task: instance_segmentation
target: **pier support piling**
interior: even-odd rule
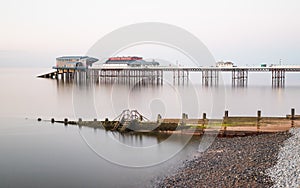
[[[183,85],[188,83],[189,77],[189,70],[181,69],[183,70],[177,69],[179,70],[173,70],[173,84],[177,83],[178,85],[183,84]],[[161,73],[163,76],[163,71]]]
[[[272,69],[272,86],[275,87],[283,87],[285,84],[285,70],[283,69]]]
[[[207,70],[202,70],[202,85],[208,86],[217,85],[218,85],[219,77],[219,70],[215,69],[205,69]]]
[[[248,80],[248,70],[244,69],[233,69],[232,72],[232,86],[240,86],[242,87],[247,86]]]

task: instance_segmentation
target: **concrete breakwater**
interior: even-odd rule
[[[257,116],[253,117],[247,116],[229,116],[229,112],[225,111],[223,119],[208,119],[204,113],[201,119],[189,119],[187,114],[183,113],[181,119],[163,119],[159,114],[156,121],[145,120],[142,116],[135,116],[135,118],[123,119],[125,118],[119,118],[119,120],[109,120],[106,118],[103,122],[96,119],[90,121],[83,121],[81,117],[76,121],[70,121],[66,118],[61,121],[55,120],[53,117],[50,121],[53,123],[62,123],[66,125],[75,125],[81,127],[90,127],[96,129],[100,128],[109,131],[116,131],[126,133],[126,132],[137,133],[171,133],[188,134],[201,135],[205,132],[215,134],[216,130],[220,136],[243,136],[260,133],[283,132],[288,130],[293,127],[300,127],[300,115],[295,115],[295,109],[291,109],[291,114],[289,114],[284,117],[263,117],[261,111],[257,111]],[[39,118],[40,122],[43,119]]]

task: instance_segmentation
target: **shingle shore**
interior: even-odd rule
[[[290,132],[293,136],[288,139],[284,142],[284,146],[280,149],[278,156],[278,161],[276,165],[268,170],[268,175],[270,175],[275,184],[273,186],[274,188],[281,187],[300,187],[300,128],[296,128],[298,129],[291,129]]]
[[[201,153],[199,153],[192,159],[184,162],[183,167],[181,167],[171,174],[165,177],[156,184],[156,187],[235,187],[271,187],[274,183],[269,175],[267,175],[267,169],[276,165],[278,153],[283,144],[292,134],[283,131],[282,133],[265,134],[245,137],[221,138],[217,138],[209,149]]]

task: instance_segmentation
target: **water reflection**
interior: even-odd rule
[[[117,159],[125,162],[134,163],[136,159],[141,162],[149,162],[150,159],[154,159],[178,145],[184,145],[185,143],[180,136],[170,142],[167,148],[158,144],[156,152],[146,153],[140,152],[140,156],[133,155],[130,151],[122,150],[118,147],[114,147],[116,142],[110,138],[111,133],[100,130],[95,131],[89,128],[84,128],[80,129],[74,126],[69,126],[65,127],[61,125],[51,124],[48,122],[40,122],[21,119],[1,119],[2,123],[0,127],[1,137],[0,147],[1,151],[0,170],[0,179],[1,185],[8,185],[12,187],[38,187],[42,185],[44,187],[59,187],[63,185],[67,187],[138,187],[146,185],[151,185],[151,180],[158,176],[166,174],[166,170],[176,166],[179,160],[185,159],[196,149],[192,147],[181,152],[169,160],[159,165],[142,168],[136,168],[121,166],[110,161],[110,159]],[[123,135],[115,134],[127,144],[139,147],[150,145],[158,142],[157,138],[151,135],[147,136],[135,135]],[[108,153],[110,153],[112,158],[105,158],[94,151],[103,150]],[[85,141],[89,144],[88,146]]]
[[[116,139],[122,143],[129,146],[140,147],[147,147],[151,146],[156,145],[164,141],[170,137],[172,135],[169,133],[126,133],[113,132],[109,132],[106,134],[110,134]]]

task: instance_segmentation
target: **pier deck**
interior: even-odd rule
[[[39,76],[40,77],[62,79],[70,80],[71,79],[79,80],[86,79],[86,80],[90,79],[105,83],[122,83],[126,84],[135,83],[145,83],[163,85],[164,75],[167,71],[173,74],[173,81],[179,84],[188,82],[190,77],[190,73],[201,74],[202,82],[203,85],[218,85],[219,75],[222,72],[230,72],[232,75],[232,85],[241,86],[247,86],[249,75],[252,72],[271,73],[272,86],[277,87],[281,87],[285,85],[286,72],[291,72],[300,73],[300,66],[285,66],[263,67],[170,67],[159,66],[137,67],[117,67],[97,66],[86,68],[78,67],[74,68],[62,67],[52,67],[57,71],[55,72]]]

